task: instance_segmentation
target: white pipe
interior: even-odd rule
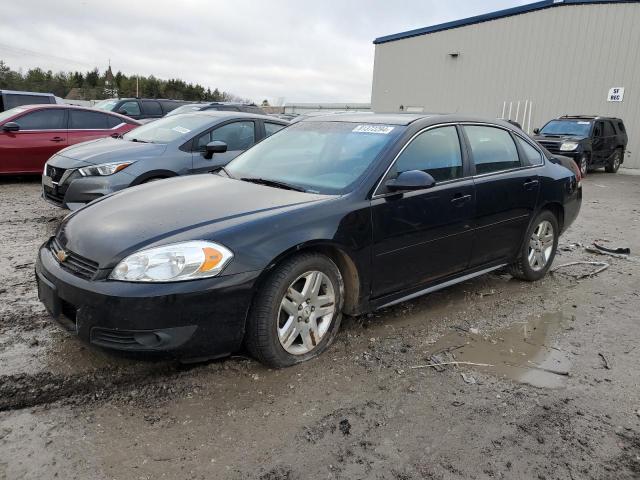
[[[528,104],[528,100],[526,100],[525,103],[523,113],[523,119],[521,123],[523,130],[526,122],[526,116]]]
[[[506,109],[506,101],[503,102],[503,107],[502,112],[501,119],[504,119],[504,117]]]
[[[520,101],[518,101],[517,106],[516,112],[516,116],[515,121],[518,122],[520,106]]]
[[[513,102],[510,102],[509,111],[509,118],[507,119],[511,120],[512,106]]]
[[[527,134],[530,134],[531,126],[531,114],[532,106],[532,102],[531,100],[529,111],[528,121]]]

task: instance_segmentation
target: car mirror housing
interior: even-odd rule
[[[436,185],[436,181],[430,174],[420,170],[410,170],[400,173],[396,178],[388,180],[385,185],[388,190],[392,192],[397,192],[417,190],[432,188]]]
[[[215,153],[224,153],[228,150],[228,146],[225,142],[219,141],[212,141],[207,144],[205,148],[204,156],[208,159],[212,158]]]
[[[534,128],[533,133],[537,135],[540,133],[540,129],[538,128]]]
[[[7,122],[2,126],[2,130],[4,131],[11,132],[19,131],[20,127],[17,123],[13,122]]]

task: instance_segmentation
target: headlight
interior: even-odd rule
[[[111,175],[127,167],[134,162],[129,161],[127,162],[121,162],[107,163],[103,164],[84,167],[77,170],[83,176],[104,176]]]
[[[109,278],[115,280],[138,282],[170,282],[212,277],[220,273],[233,257],[233,253],[222,245],[205,241],[189,241],[139,251],[125,258],[114,268]]]
[[[576,150],[579,144],[576,142],[565,142],[561,144],[560,149],[562,151],[571,151]]]

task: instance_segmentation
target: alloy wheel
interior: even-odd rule
[[[327,275],[319,271],[308,271],[298,277],[291,283],[282,299],[278,315],[277,331],[279,340],[284,350],[293,355],[302,355],[310,352],[319,344],[330,328],[336,309],[334,286]]]
[[[555,234],[553,226],[548,220],[543,220],[535,228],[530,238],[528,253],[528,262],[533,271],[540,271],[546,267],[552,254],[555,238]]]
[[[586,155],[583,155],[580,159],[579,166],[582,178],[586,176],[588,172],[588,161]]]
[[[614,154],[613,160],[612,165],[613,163],[613,168],[614,172],[619,168],[620,164],[620,154],[617,150]]]

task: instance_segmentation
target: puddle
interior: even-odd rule
[[[446,363],[453,354],[455,361],[488,364],[492,366],[469,366],[486,373],[539,387],[552,388],[559,388],[564,386],[569,375],[570,353],[557,348],[555,340],[560,331],[572,328],[573,319],[559,312],[531,318],[524,322],[517,322],[504,329],[485,335],[457,331],[442,338],[434,344],[431,351],[443,358]]]

